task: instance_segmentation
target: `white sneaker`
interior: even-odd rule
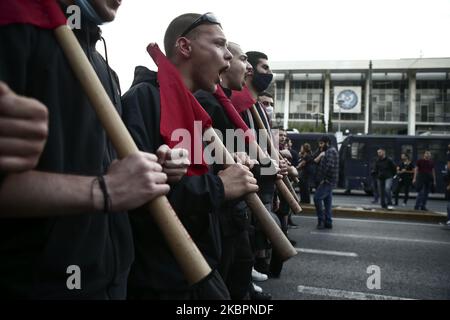
[[[406,203],[402,203],[402,206],[405,207],[406,207],[407,204]]]
[[[450,227],[450,221],[449,219],[446,223],[446,225]]]
[[[394,208],[394,206],[387,206],[388,211],[389,210],[393,210]]]
[[[255,291],[255,292],[262,293],[263,291],[263,289],[255,284],[253,283],[252,282],[253,287]]]
[[[259,272],[254,269],[252,269],[252,279],[255,281],[266,281],[268,278],[269,277],[265,274]]]

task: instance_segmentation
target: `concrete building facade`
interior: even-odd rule
[[[339,61],[270,62],[275,75],[274,91],[275,95],[275,121],[284,127],[323,126],[327,132],[348,131],[354,134],[361,133],[400,134],[416,135],[427,132],[445,134],[450,134],[450,58],[417,58],[419,59]],[[357,112],[345,110],[339,104],[345,102],[340,97],[337,101],[337,89],[348,88],[357,88],[359,101]],[[370,101],[372,112],[369,113]]]

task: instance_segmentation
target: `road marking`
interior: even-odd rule
[[[368,222],[375,223],[388,224],[403,225],[422,226],[433,227],[437,228],[442,226],[437,224],[427,223],[404,222],[396,221],[392,221],[376,220],[363,218],[359,219],[345,218],[333,218],[334,221],[340,221],[361,222]],[[296,218],[311,219],[317,220],[317,217],[301,216],[292,216]]]
[[[360,292],[348,291],[331,289],[323,288],[311,287],[299,285],[297,289],[299,293],[315,295],[333,297],[342,299],[361,300],[414,300],[414,299],[383,295],[372,294],[368,293]]]
[[[337,256],[352,257],[358,257],[358,254],[351,252],[332,251],[322,250],[313,249],[299,248],[295,248],[298,252],[314,254],[331,255]]]
[[[373,239],[377,240],[396,241],[413,242],[420,243],[433,244],[450,245],[450,242],[437,241],[431,240],[411,239],[403,238],[391,237],[375,236],[371,236],[352,234],[340,234],[336,233],[320,232],[311,232],[311,234],[317,235],[321,235],[339,237],[343,237],[361,239]]]

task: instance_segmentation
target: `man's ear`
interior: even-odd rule
[[[176,47],[179,52],[183,57],[188,58],[191,56],[192,49],[190,40],[184,37],[179,37],[181,38],[178,38],[176,43]]]

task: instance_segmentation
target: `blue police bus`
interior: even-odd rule
[[[368,194],[372,193],[372,182],[371,171],[377,156],[377,150],[380,148],[386,149],[386,156],[392,158],[396,164],[400,164],[400,155],[404,153],[408,154],[413,163],[422,158],[425,151],[429,150],[435,163],[436,181],[437,179],[436,193],[445,193],[444,176],[446,173],[446,155],[450,141],[450,135],[444,136],[425,136],[375,135],[350,135],[344,139],[339,151],[340,157],[339,186],[349,191],[353,189],[365,190]]]
[[[331,145],[338,149],[337,142],[335,135],[331,133],[323,134],[325,133],[300,133],[289,131],[287,131],[287,137],[291,140],[293,145],[293,149],[299,152],[301,147],[305,143],[309,143],[311,147],[313,154],[318,148],[318,142],[321,137],[325,135],[329,137],[331,141]]]

